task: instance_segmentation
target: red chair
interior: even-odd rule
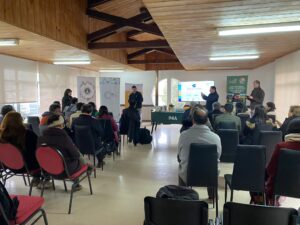
[[[72,206],[73,194],[75,187],[83,180],[87,177],[89,182],[90,194],[93,195],[90,176],[90,172],[87,165],[83,165],[80,170],[74,173],[75,174],[70,174],[64,157],[60,151],[51,147],[47,146],[43,146],[38,148],[36,152],[36,156],[37,160],[41,167],[43,175],[47,175],[52,177],[53,179],[60,180],[64,181],[65,190],[67,191],[65,181],[69,181],[73,182],[71,190],[68,215],[69,213],[70,215]],[[41,196],[43,196],[44,190],[44,185],[45,179],[43,179],[42,186]]]
[[[24,180],[25,185],[27,185],[25,177],[26,176],[28,180],[29,185],[30,183],[30,177],[38,173],[40,173],[40,169],[34,170],[29,170],[25,160],[20,150],[16,147],[8,143],[0,143],[0,161],[3,171],[4,171],[3,176],[3,182],[5,186],[5,184],[7,179],[8,179],[14,176],[22,176]],[[13,172],[19,170],[23,171],[25,172]]]
[[[6,216],[0,201],[0,217],[3,217],[4,221],[4,225],[22,225],[26,224],[31,221],[31,219],[40,213],[40,215],[30,224],[35,224],[39,219],[43,217],[45,225],[48,225],[48,223],[45,211],[41,208],[44,203],[44,199],[42,197],[38,197],[18,195],[17,196],[11,195],[11,198],[16,197],[17,197],[19,201],[19,205],[17,211],[16,220],[14,221],[9,221]]]

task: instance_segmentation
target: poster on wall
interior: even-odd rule
[[[128,101],[129,97],[129,96],[132,92],[132,86],[134,86],[134,84],[137,88],[137,90],[143,94],[143,84],[137,84],[129,83],[125,83],[125,107],[126,109],[129,105]]]
[[[78,102],[88,103],[89,102],[96,102],[96,89],[95,91],[96,78],[94,77],[78,77],[77,80],[77,90]]]
[[[227,76],[227,102],[241,102],[245,103],[246,101],[247,92],[248,76],[246,75],[242,76]]]
[[[118,121],[120,117],[120,78],[100,77],[100,99],[101,105],[104,105],[108,107],[109,112],[112,112],[115,120]]]

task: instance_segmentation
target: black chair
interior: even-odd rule
[[[300,151],[294,150],[284,149],[280,152],[277,170],[275,178],[274,189],[274,193],[275,195],[291,197],[296,198],[300,198]]]
[[[41,136],[40,129],[39,124],[40,126],[40,121],[39,117],[35,116],[28,116],[27,119],[27,123],[30,124],[31,124],[32,130],[37,136]]]
[[[251,144],[255,145],[259,145],[259,140],[261,130],[262,131],[271,131],[273,130],[273,126],[270,124],[256,124],[253,132],[253,143]]]
[[[235,158],[236,150],[239,143],[239,134],[238,130],[234,129],[220,129],[219,131],[218,129],[218,134],[221,140],[222,148],[222,153],[220,159],[221,162],[231,162],[233,163]]]
[[[103,147],[104,147],[106,152],[108,153],[112,153],[113,155],[113,161],[115,158],[115,151],[119,150],[118,149],[116,144],[115,139],[113,128],[110,120],[108,119],[98,119],[100,123],[100,127],[101,126],[103,131],[104,131],[102,136],[101,139],[103,143]]]
[[[192,187],[205,187],[213,189],[213,207],[216,201],[216,217],[218,217],[218,161],[217,146],[215,145],[198,144],[192,143],[190,147],[190,151],[187,172],[187,180],[186,185]]]
[[[80,152],[84,155],[92,155],[93,157],[93,162],[95,167],[96,165],[96,159],[95,159],[97,155],[104,151],[103,147],[99,148],[101,149],[96,149],[95,142],[94,138],[93,137],[92,131],[90,127],[82,125],[76,125],[74,126],[75,142],[76,146],[79,148]],[[94,171],[94,177],[96,177],[96,168]],[[103,169],[103,163],[102,165],[102,171]]]
[[[243,131],[245,129],[246,123],[247,120],[250,119],[250,115],[248,114],[237,114],[237,115],[241,120],[241,130]]]
[[[297,225],[296,221],[297,219],[298,213],[295,209],[287,208],[281,208],[265,206],[253,205],[249,205],[229,202],[224,205],[223,216],[223,225]]]
[[[236,156],[234,164],[233,173],[232,175],[226,174],[224,175],[225,181],[225,202],[227,202],[227,187],[231,188],[231,196],[230,201],[233,201],[233,190],[239,190],[263,193],[264,200],[265,202],[265,146],[257,146],[243,145],[239,145],[237,148]]]
[[[177,200],[160,198],[146,197],[144,200],[145,220],[144,225],[208,225],[208,204],[204,202],[200,201],[195,201]]]
[[[266,146],[266,166],[268,165],[273,153],[275,149],[276,144],[280,143],[282,140],[282,132],[280,131],[260,131],[260,133],[258,141],[258,145],[262,145]]]
[[[215,124],[215,126],[217,130],[224,129],[237,129],[237,126],[235,122],[231,121],[226,121],[228,122],[220,122],[217,124]]]

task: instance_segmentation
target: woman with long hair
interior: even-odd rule
[[[98,117],[99,119],[103,119],[110,120],[114,133],[115,141],[118,145],[119,140],[118,135],[118,126],[115,121],[112,115],[110,114],[109,113],[108,108],[106,106],[102,105],[99,109]]]
[[[62,110],[63,112],[66,106],[70,106],[72,101],[72,90],[70,89],[66,89],[64,93],[64,95],[62,99]]]

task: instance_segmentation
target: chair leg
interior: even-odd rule
[[[231,193],[230,200],[232,203],[233,199],[233,189],[231,189]]]
[[[216,218],[218,218],[218,187],[215,188],[216,204]]]
[[[94,156],[93,154],[93,161],[95,167],[96,165],[95,154]]]
[[[56,190],[55,187],[55,185],[53,177],[52,178],[52,185],[54,192]]]
[[[225,204],[227,201],[227,182],[225,180]]]
[[[30,197],[32,193],[33,183],[34,179],[33,181],[33,178],[30,184],[29,195]]]
[[[44,224],[47,225],[48,225],[48,220],[47,219],[46,212],[42,209],[40,209],[41,212],[44,220]]]
[[[23,176],[22,174],[25,186],[27,186],[27,184],[26,179],[24,173]]]
[[[90,155],[88,153],[88,158],[90,161]]]
[[[88,179],[90,191],[91,196],[93,193],[91,182],[90,174],[87,172]]]
[[[28,184],[29,186],[31,182],[30,183],[30,178],[29,174],[27,174]]]
[[[68,214],[71,214],[72,205],[73,195],[74,190],[75,186],[76,184],[77,186],[77,182],[74,182],[71,188],[70,200],[69,205],[69,209]]]
[[[41,197],[43,197],[45,184],[45,179],[43,177],[42,182],[42,184]]]
[[[215,206],[215,189],[213,189],[213,209]]]
[[[63,180],[65,192],[68,192],[66,182],[67,181]]]
[[[263,201],[265,206],[267,205],[266,200],[266,196],[264,192],[262,193],[263,197]]]

